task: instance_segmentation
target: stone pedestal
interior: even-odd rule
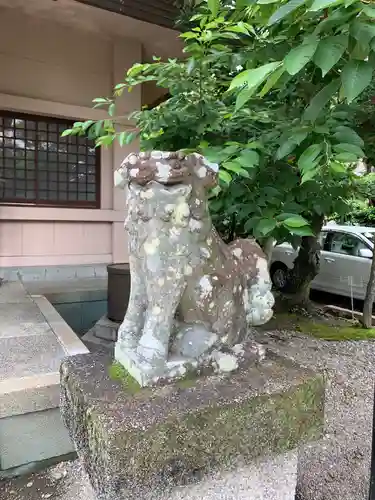
[[[324,385],[320,377],[284,359],[269,355],[261,364],[256,364],[248,350],[238,371],[229,375],[208,375],[193,379],[188,378],[167,386],[139,389],[127,379],[114,380],[110,360],[89,355],[78,356],[65,360],[61,367],[62,413],[81,460],[99,500],[212,500],[294,500],[296,477],[296,450],[301,443],[321,438],[323,428]]]
[[[107,318],[107,316],[102,316],[96,323],[82,338],[82,342],[88,343],[88,345],[93,344],[100,346],[109,351],[113,350],[117,339],[120,323],[114,322]]]

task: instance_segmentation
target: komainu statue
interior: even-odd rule
[[[210,163],[198,154],[185,155],[180,152],[154,152],[148,153],[130,154],[115,173],[115,186],[127,188],[127,214],[125,226],[128,232],[129,258],[131,277],[131,293],[127,312],[120,328],[114,357],[144,386],[163,378],[183,376],[189,363],[195,366],[212,350],[236,345],[246,339],[249,326],[266,323],[271,317],[274,303],[266,258],[258,244],[250,239],[237,240],[228,245],[223,242],[213,226],[209,212],[206,191],[217,183],[218,166]]]

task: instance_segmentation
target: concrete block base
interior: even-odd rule
[[[237,372],[227,375],[207,375],[192,379],[181,380],[169,385],[141,388],[133,383],[128,374],[116,372],[108,356],[81,355],[66,359],[61,366],[62,413],[79,456],[98,500],[220,500],[294,500],[296,480],[296,457],[294,451],[302,443],[321,438],[323,427],[324,384],[320,377],[284,359],[269,356],[260,364],[255,363],[247,350]]]

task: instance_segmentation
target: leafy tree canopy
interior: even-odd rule
[[[307,237],[317,231],[325,216],[347,211],[347,201],[356,192],[357,180],[354,170],[355,163],[365,156],[364,143],[357,125],[353,126],[353,115],[359,117],[358,107],[372,81],[375,64],[375,7],[365,1],[347,0],[239,0],[235,1],[203,0],[196,3],[186,31],[181,35],[185,45],[183,58],[164,61],[156,58],[152,63],[138,63],[128,70],[123,82],[116,85],[113,96],[94,99],[95,107],[106,107],[109,116],[107,120],[79,122],[64,134],[86,134],[96,139],[97,146],[109,146],[117,139],[122,146],[139,137],[142,149],[199,151],[220,164],[220,186],[213,192],[212,209],[222,230],[229,238],[237,234],[253,234],[260,240],[272,237],[279,241]],[[136,121],[136,129],[130,130],[121,126],[122,118],[116,115],[116,100],[122,93],[149,81],[169,91],[169,99],[155,108],[138,110],[126,117]]]

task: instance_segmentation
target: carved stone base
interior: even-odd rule
[[[171,356],[166,363],[152,364],[146,360],[134,349],[129,348],[125,343],[117,342],[115,349],[115,358],[135,380],[139,383],[142,388],[156,383],[161,379],[179,379],[183,377],[193,368],[197,368],[197,361],[193,359],[180,356]]]

